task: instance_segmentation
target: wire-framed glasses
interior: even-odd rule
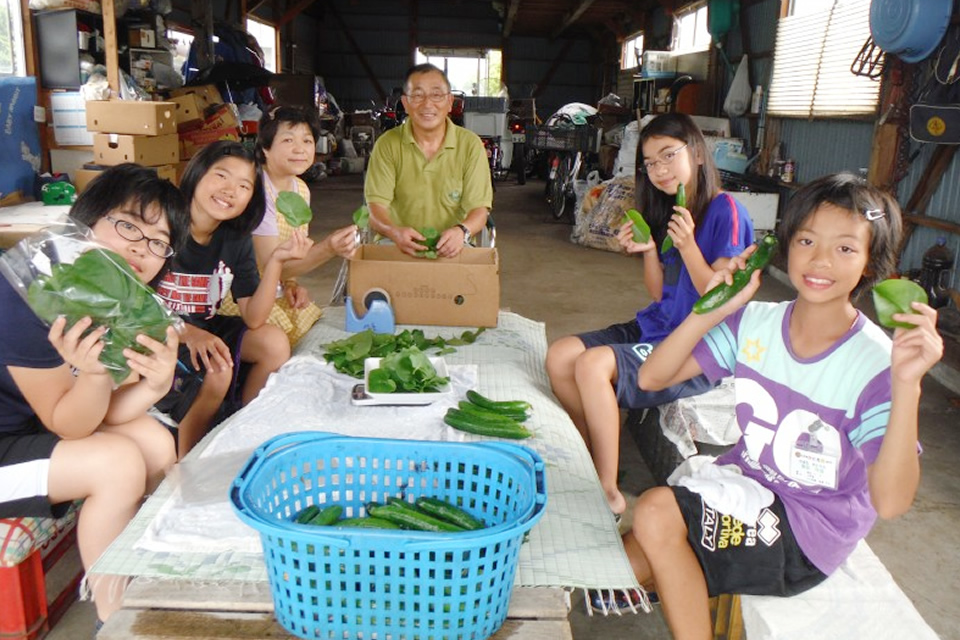
[[[654,160],[644,161],[641,166],[641,170],[645,173],[648,173],[652,171],[658,166],[669,166],[677,157],[680,152],[689,145],[685,144],[675,149],[660,153]]]
[[[119,235],[126,240],[133,242],[138,242],[144,239],[147,239],[147,248],[152,254],[160,258],[171,258],[174,254],[174,249],[170,244],[162,240],[147,237],[137,225],[126,220],[114,218],[110,216],[106,216],[107,220],[113,223],[116,230]]]
[[[414,104],[419,104],[428,98],[433,103],[438,104],[444,101],[449,94],[449,92],[435,90],[428,93],[421,91],[416,91],[406,94],[407,98]]]

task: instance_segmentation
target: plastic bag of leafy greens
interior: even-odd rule
[[[23,240],[0,256],[0,272],[20,294],[37,316],[49,325],[61,315],[66,316],[68,328],[87,315],[93,320],[92,327],[105,326],[107,330],[102,339],[104,346],[99,359],[117,384],[131,375],[122,351],[128,347],[147,354],[149,351],[134,340],[141,333],[160,341],[165,341],[167,327],[179,325],[182,321],[165,307],[150,287],[141,281],[123,258],[95,242],[89,228],[72,220],[60,225],[53,226]]]

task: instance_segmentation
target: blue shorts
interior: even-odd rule
[[[627,322],[612,325],[604,329],[584,333],[577,336],[587,348],[606,346],[613,350],[617,365],[617,379],[614,385],[619,407],[629,409],[643,409],[656,407],[678,399],[703,393],[716,386],[702,374],[691,379],[659,391],[644,391],[638,387],[638,370],[655,345],[650,343],[643,342],[640,328],[635,319]]]
[[[671,487],[688,529],[688,540],[704,573],[709,595],[733,594],[765,595],[786,597],[801,593],[821,583],[827,576],[811,563],[797,544],[781,500],[776,496],[772,505],[763,509],[756,525],[750,526],[731,516],[720,513],[703,503],[701,496],[684,487]]]
[[[59,437],[43,427],[39,420],[35,419],[32,423],[25,425],[21,432],[0,434],[0,475],[3,467],[17,466],[16,481],[8,481],[0,482],[0,518],[15,517],[62,517],[69,508],[72,502],[66,502],[55,505],[51,504],[46,491],[42,491],[40,487],[46,487],[49,474],[49,461],[56,446],[60,441]]]

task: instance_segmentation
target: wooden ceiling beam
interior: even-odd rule
[[[575,43],[574,39],[568,39],[555,57],[550,67],[546,72],[543,77],[535,86],[530,97],[537,98],[549,84],[553,76],[560,66]]]
[[[504,22],[502,35],[505,39],[510,36],[514,27],[516,22],[516,18],[519,8],[521,0],[508,0],[508,5]]]
[[[555,39],[561,35],[566,29],[579,20],[579,19],[589,8],[593,4],[595,0],[580,0],[580,3],[571,12],[566,15],[560,25],[554,31],[551,35],[551,39]]]
[[[337,23],[347,41],[367,75],[377,94],[381,103],[385,103],[387,99],[387,94],[384,90],[365,55],[345,23],[340,14],[333,4],[328,4],[327,8]]]
[[[247,15],[251,15],[255,13],[260,7],[266,4],[266,0],[257,0],[247,11]]]
[[[279,20],[274,24],[278,28],[283,27],[294,19],[304,10],[316,2],[316,0],[301,0],[292,8],[287,10]]]

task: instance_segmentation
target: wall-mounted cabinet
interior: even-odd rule
[[[39,60],[40,84],[45,89],[78,89],[86,78],[85,66],[92,63],[105,64],[102,36],[103,32],[103,22],[101,16],[74,9],[36,12],[33,16]]]

